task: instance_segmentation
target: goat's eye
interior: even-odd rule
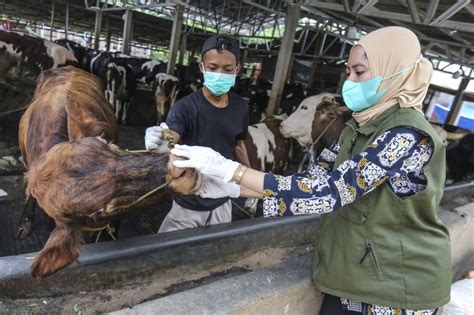
[[[306,106],[301,106],[302,111],[303,110],[307,110],[309,108]]]

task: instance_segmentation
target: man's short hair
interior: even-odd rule
[[[240,49],[238,41],[233,38],[229,36],[217,34],[210,37],[206,40],[202,48],[201,53],[202,58],[208,50],[215,49],[220,52],[225,49],[232,53],[236,58],[237,63],[239,63],[240,53]]]

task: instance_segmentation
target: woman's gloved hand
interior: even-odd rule
[[[200,190],[196,194],[204,198],[210,198],[214,199],[227,197],[234,198],[238,198],[240,195],[240,186],[231,181],[232,182],[226,182],[219,177],[210,175],[203,175],[203,183]]]
[[[219,153],[210,148],[199,146],[175,145],[171,152],[172,154],[186,158],[189,160],[173,161],[174,166],[182,168],[194,168],[201,172],[202,174],[216,176],[222,179],[226,182],[229,182],[232,178],[236,169],[237,169],[240,163],[225,158]]]
[[[166,141],[163,138],[163,130],[168,128],[167,124],[163,122],[159,126],[155,126],[147,128],[145,134],[145,146],[147,150],[155,150],[159,152],[160,153],[164,153],[169,152],[169,148]]]

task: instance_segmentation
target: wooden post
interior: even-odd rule
[[[52,8],[51,12],[50,29],[49,40],[52,41],[52,35],[53,31],[55,11],[55,0],[52,0]]]
[[[184,56],[186,51],[187,34],[185,33],[183,33],[181,37],[180,50],[179,55],[179,59],[178,63],[181,65],[183,65],[184,60]]]
[[[100,36],[101,32],[102,22],[102,13],[100,12],[96,12],[95,20],[94,37],[94,43],[93,48],[97,50],[99,49]],[[98,2],[97,7],[99,4]]]
[[[169,49],[169,58],[167,66],[167,73],[174,76],[176,59],[178,50],[180,37],[182,28],[183,20],[183,15],[184,7],[179,4],[175,7],[176,9],[173,24],[172,32],[171,37]]]
[[[280,103],[284,87],[286,80],[293,49],[295,32],[297,27],[300,14],[300,6],[297,4],[289,4],[287,10],[285,22],[285,29],[278,56],[270,98],[266,113],[270,115],[276,114]]]
[[[450,110],[446,119],[445,123],[452,125],[456,125],[459,119],[459,115],[462,108],[462,101],[464,93],[468,84],[469,84],[470,78],[464,77],[461,81],[461,82],[457,91]]]
[[[124,21],[123,38],[122,54],[130,54],[130,44],[132,36],[132,11],[129,9],[127,9],[123,17]]]

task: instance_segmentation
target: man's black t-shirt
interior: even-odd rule
[[[212,105],[204,96],[201,89],[181,99],[172,107],[167,117],[166,122],[169,128],[180,135],[180,144],[205,146],[213,149],[229,159],[233,159],[234,146],[237,140],[242,140],[248,137],[248,104],[240,97],[233,93],[229,93],[229,103],[227,107],[223,108],[218,108]],[[181,206],[188,209],[202,211],[210,211],[225,203],[229,198],[210,199],[197,196],[185,195],[178,195],[173,199]]]

